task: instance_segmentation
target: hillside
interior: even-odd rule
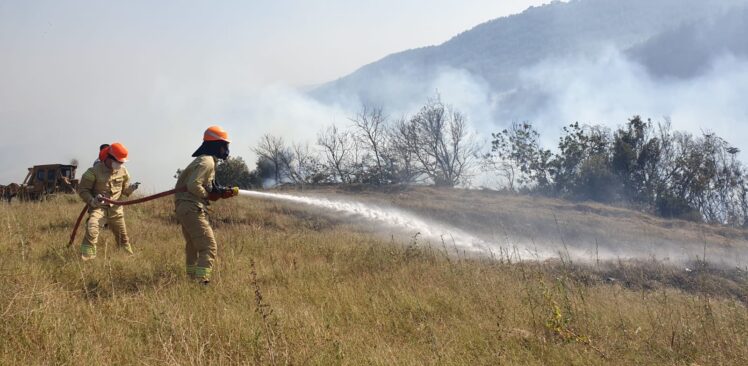
[[[748,28],[745,23],[748,19],[748,7],[742,7],[717,17],[698,22],[691,22],[662,33],[648,40],[629,49],[628,53],[635,60],[646,66],[649,71],[655,75],[668,77],[691,78],[701,75],[710,68],[715,57],[726,55],[731,55],[738,58],[748,59]]]
[[[385,188],[343,186],[335,188],[308,188],[302,191],[288,190],[289,194],[365,203],[386,210],[390,208],[413,214],[431,221],[434,226],[443,226],[440,231],[449,238],[445,240],[450,244],[458,232],[478,238],[487,249],[472,247],[471,243],[457,244],[458,249],[486,255],[503,253],[513,259],[557,259],[561,256],[569,256],[572,260],[587,263],[599,260],[658,260],[684,268],[690,263],[701,260],[706,255],[707,261],[728,268],[742,268],[748,265],[748,231],[734,228],[700,224],[679,220],[669,220],[632,210],[590,202],[571,202],[558,199],[508,194],[490,191],[400,186]],[[370,228],[372,234],[385,233],[386,238],[399,232],[395,226],[375,220],[360,219],[362,228]],[[416,234],[419,228],[411,227],[401,231],[404,241]],[[311,207],[315,215],[339,215],[333,212]],[[432,241],[432,245],[442,245],[439,238],[426,238],[422,229],[422,239]],[[348,220],[356,219],[358,215],[354,214]]]
[[[457,71],[469,75],[469,80],[485,86],[499,94],[511,92],[518,87],[518,77],[522,70],[542,62],[571,57],[594,56],[611,47],[626,52],[631,49],[638,59],[645,59],[654,72],[661,72],[664,67],[662,53],[670,47],[678,47],[688,52],[667,59],[668,65],[676,70],[695,67],[690,63],[697,62],[707,64],[711,59],[683,57],[692,55],[706,55],[709,48],[701,48],[705,42],[690,43],[694,40],[688,29],[708,23],[719,24],[724,22],[716,19],[745,5],[745,0],[719,0],[711,1],[689,0],[577,0],[566,3],[558,2],[529,9],[520,14],[496,19],[477,26],[454,37],[441,45],[409,50],[387,56],[380,60],[362,67],[353,73],[318,88],[311,94],[323,101],[346,104],[355,101],[385,105],[395,109],[403,107],[403,100],[422,99],[434,93],[434,81],[445,73]],[[729,48],[733,46],[742,47],[740,34],[745,29],[728,29],[731,33],[713,33],[734,41],[723,44]],[[732,24],[745,24],[748,20],[744,12],[732,13]]]
[[[748,278],[743,268],[721,268],[698,261],[674,266],[649,260],[577,261],[561,254],[557,260],[518,262],[510,256],[472,257],[453,247],[314,208],[274,201],[239,198],[219,202],[213,207],[212,220],[219,243],[219,258],[215,280],[208,288],[188,282],[183,275],[183,244],[170,199],[156,201],[126,209],[127,223],[136,253],[132,258],[113,248],[111,234],[103,235],[98,259],[80,263],[75,250],[65,248],[71,226],[81,205],[73,196],[64,196],[45,203],[18,203],[0,206],[4,230],[0,231],[0,287],[0,364],[387,364],[530,364],[744,364],[748,357]],[[722,238],[743,251],[746,232],[657,219],[623,209],[485,192],[413,188],[384,191],[353,187],[287,193],[324,196],[395,206],[473,232],[491,233],[490,227],[504,227],[513,232],[544,230],[548,217],[528,226],[524,219],[556,212],[562,236],[572,245],[572,232],[606,229],[612,237],[633,226],[668,233],[675,239],[702,235],[710,240]],[[647,240],[639,245],[658,245]]]

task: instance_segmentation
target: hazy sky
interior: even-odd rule
[[[38,63],[50,67],[59,66],[60,58],[75,61],[79,66],[68,72],[85,72],[87,64],[96,62],[118,67],[123,70],[141,68],[156,74],[181,71],[179,65],[202,65],[202,69],[186,71],[190,73],[208,72],[212,69],[223,68],[241,70],[243,80],[253,83],[283,82],[295,85],[325,82],[343,75],[393,52],[442,43],[458,33],[488,20],[522,11],[528,7],[549,2],[541,0],[411,0],[305,1],[297,0],[247,1],[19,1],[0,0],[0,45],[12,58],[24,62],[36,57],[50,58]],[[162,64],[176,64],[163,70]],[[32,64],[27,66],[24,71],[31,71]]]
[[[255,118],[259,114],[246,112],[260,99],[274,106],[290,98],[284,88],[317,84],[343,76],[361,66],[401,50],[437,44],[486,20],[520,12],[528,7],[549,2],[541,0],[507,0],[315,1],[286,0],[262,1],[55,1],[0,0],[0,125],[0,185],[24,179],[25,168],[35,164],[65,162],[77,157],[85,167],[95,158],[99,143],[121,141],[131,148],[130,171],[150,189],[160,189],[171,184],[173,171],[187,164],[204,128],[218,122],[234,133],[233,153],[244,156],[262,132],[281,133],[302,124],[318,125],[324,121],[304,121],[307,109],[299,109],[298,118],[283,125]],[[330,121],[344,117],[324,110]],[[316,111],[322,107],[295,100]],[[273,109],[261,116],[278,114]]]

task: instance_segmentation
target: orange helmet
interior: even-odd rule
[[[109,155],[119,162],[123,163],[127,161],[128,151],[126,147],[120,143],[112,143],[108,149],[109,151]]]
[[[228,143],[232,142],[228,138],[228,133],[224,129],[219,126],[212,126],[207,128],[204,134],[203,141],[224,141]]]

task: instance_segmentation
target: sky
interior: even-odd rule
[[[233,135],[232,155],[251,157],[250,148],[265,132],[305,137],[322,125],[347,118],[346,112],[305,100],[293,91],[333,80],[392,53],[408,49],[438,44],[483,22],[549,2],[544,0],[412,0],[312,1],[290,0],[262,1],[50,1],[0,0],[0,157],[0,184],[23,181],[28,166],[79,159],[82,170],[95,159],[99,144],[120,141],[130,148],[129,171],[150,192],[170,187],[175,170],[188,164],[206,126],[220,124]],[[279,114],[285,104],[296,106]]]

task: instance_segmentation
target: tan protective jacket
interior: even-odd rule
[[[193,160],[180,174],[176,184],[175,188],[187,187],[187,192],[180,192],[175,194],[175,203],[182,201],[187,201],[196,203],[201,207],[209,206],[208,194],[212,188],[211,185],[215,177],[216,158],[209,155],[201,155]]]
[[[129,186],[130,177],[127,170],[123,165],[118,171],[113,171],[104,164],[100,163],[88,169],[82,176],[79,184],[78,193],[81,198],[87,203],[94,197],[99,194],[107,197],[113,200],[117,200],[122,196],[128,197],[133,193]]]

